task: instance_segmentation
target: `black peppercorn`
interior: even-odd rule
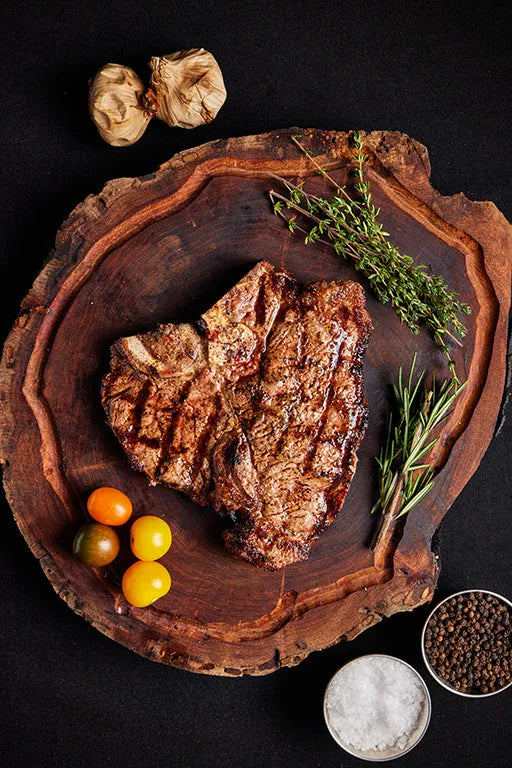
[[[512,657],[512,637],[511,628],[512,612],[509,606],[493,596],[473,592],[462,594],[443,603],[441,608],[433,614],[428,623],[425,634],[425,650],[430,663],[436,673],[456,690],[472,694],[490,693],[498,690],[509,683],[511,677],[510,664]]]

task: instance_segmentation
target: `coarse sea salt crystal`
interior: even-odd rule
[[[384,657],[361,657],[340,670],[330,683],[326,697],[326,709],[329,723],[342,742],[362,751],[371,750],[404,749],[418,724],[424,706],[425,694],[421,684],[411,669],[399,661]]]

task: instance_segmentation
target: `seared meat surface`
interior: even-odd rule
[[[355,470],[357,449],[366,429],[367,414],[363,378],[363,358],[371,327],[362,287],[354,282],[320,282],[299,286],[288,272],[261,261],[194,324],[165,324],[147,333],[121,339],[112,346],[111,371],[103,379],[102,398],[108,422],[123,446],[133,467],[146,473],[153,484],[162,483],[184,492],[201,505],[211,504],[218,512],[230,515],[234,524],[224,534],[227,550],[252,563],[274,569],[307,558],[313,541],[333,520],[343,504]]]

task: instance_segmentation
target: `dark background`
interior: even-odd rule
[[[434,186],[447,195],[463,191],[472,199],[491,199],[512,220],[510,3],[313,1],[229,2],[107,0],[78,3],[3,1],[0,14],[3,61],[0,93],[2,101],[1,268],[3,333],[7,333],[21,301],[50,250],[56,230],[69,211],[89,193],[98,191],[109,178],[149,173],[176,152],[204,141],[296,125],[340,129],[396,129],[407,133],[429,147]],[[261,678],[227,679],[199,676],[151,663],[110,641],[73,614],[53,592],[15,526],[6,503],[2,502],[0,525],[0,765],[38,767],[166,766],[192,768],[226,766],[354,766],[363,764],[341,751],[327,734],[322,717],[322,695],[328,679],[343,662],[363,653],[380,651],[401,656],[426,675],[419,653],[419,637],[429,607],[384,621],[352,642],[315,654],[298,667]],[[112,149],[100,141],[86,113],[87,79],[108,60],[129,64],[143,76],[150,56],[202,45],[214,53],[224,72],[229,99],[213,124],[193,131],[171,130],[155,119],[139,143],[128,149]],[[454,505],[441,530],[443,564],[437,598],[467,587],[485,587],[512,596],[511,551],[510,547],[512,419],[491,446],[478,471]],[[433,699],[433,721],[423,742],[399,763],[405,767],[510,766],[512,691],[479,702],[455,697],[426,677]]]

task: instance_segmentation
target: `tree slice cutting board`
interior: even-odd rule
[[[108,348],[116,338],[148,330],[158,323],[193,321],[262,258],[288,268],[299,281],[359,278],[353,269],[324,245],[307,246],[271,213],[267,191],[277,183],[266,175],[271,172],[294,179],[310,177],[306,183],[327,193],[326,183],[289,139],[297,129],[207,144],[175,156],[156,173],[138,179],[116,179],[78,206],[59,231],[53,253],[23,303],[19,316],[5,346],[1,369],[2,422],[1,451],[6,492],[19,527],[56,591],[78,613],[110,637],[149,658],[197,672],[225,675],[264,674],[299,662],[311,652],[356,635],[384,617],[431,600],[440,566],[430,540],[445,513],[476,469],[492,437],[503,393],[506,368],[507,323],[511,291],[512,229],[492,203],[473,203],[460,194],[447,199],[432,189],[427,149],[401,133],[388,132],[363,133],[368,160],[366,170],[386,230],[399,248],[444,277],[472,308],[463,348],[454,350],[458,374],[470,382],[444,427],[432,461],[441,469],[432,495],[390,531],[386,545],[375,553],[371,545],[379,520],[369,514],[376,492],[375,456],[382,441],[391,388],[400,365],[408,367],[416,350],[419,366],[442,377],[447,374],[445,359],[425,331],[416,337],[368,293],[368,306],[375,328],[364,367],[370,418],[352,488],[337,521],[317,541],[308,560],[279,572],[267,572],[235,559],[223,549],[221,533],[224,523],[210,508],[199,508],[185,496],[163,487],[150,488],[144,476],[133,471],[105,421],[99,396],[100,379],[108,367]],[[85,518],[85,499],[96,486],[118,486],[132,498],[136,514],[162,514],[173,529],[173,546],[163,561],[174,578],[170,593],[150,608],[131,608],[120,594],[119,577],[130,560],[126,529],[123,555],[110,569],[89,569],[72,560],[72,537]],[[341,184],[347,180],[351,155],[347,133],[305,131],[303,141]]]

